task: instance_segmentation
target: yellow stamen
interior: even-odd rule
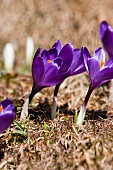
[[[51,60],[47,60],[48,63],[51,63],[53,61]]]
[[[1,104],[0,109],[0,113],[3,109],[3,106]]]
[[[104,66],[105,62],[101,60],[100,63],[100,69]]]

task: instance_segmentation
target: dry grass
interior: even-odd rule
[[[42,120],[38,121],[31,121],[33,120],[27,121],[24,125],[24,122],[20,122],[22,123],[27,134],[25,135],[20,135],[17,131],[14,126],[10,131],[11,134],[5,133],[2,135],[1,139],[4,143],[4,136],[5,138],[5,146],[1,144],[1,154],[5,153],[0,166],[1,168],[4,164],[4,168],[8,169],[12,168],[13,169],[52,169],[50,170],[57,169],[72,169],[70,170],[79,169],[100,169],[102,170],[107,168],[112,169],[113,163],[113,149],[112,151],[113,143],[113,122],[109,119],[105,120],[101,118],[95,121],[86,121],[84,126],[79,128],[74,124],[73,120],[73,116],[69,115],[65,116],[61,114],[53,121],[51,121],[46,118]]]

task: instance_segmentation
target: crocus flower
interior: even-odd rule
[[[107,53],[110,58],[113,57],[113,28],[105,21],[103,21],[100,25],[99,33],[101,41],[102,41],[103,46]]]
[[[43,50],[41,53],[41,48],[40,48],[37,50],[33,60],[32,66],[32,70],[33,84],[32,91],[30,95],[26,100],[21,114],[21,118],[24,119],[25,119],[28,114],[28,106],[35,94],[43,89],[43,88],[53,86],[60,83],[61,82],[69,75],[69,67],[72,61],[73,55],[73,46],[69,43],[65,45],[60,52],[54,47],[52,49],[48,50]],[[60,45],[56,48],[60,49]]]
[[[15,113],[15,110],[13,102],[11,99],[5,99],[7,100],[3,100],[0,104],[0,133],[1,133],[7,129],[11,124],[13,121]]]
[[[100,38],[102,42],[103,46],[107,53],[110,58],[113,57],[113,28],[105,21],[104,21],[100,24],[99,35],[100,33]],[[113,85],[113,79],[110,83],[110,89],[109,89],[111,93],[110,92],[109,98],[109,102],[112,103],[113,99],[112,95]]]
[[[62,52],[63,50],[62,44],[60,40],[59,40],[53,45],[53,49],[54,47],[57,51],[58,54],[59,52],[59,57],[61,57],[63,61],[63,68],[61,67],[62,72],[64,69],[64,68],[69,70],[69,73],[66,78],[70,76],[76,75],[81,73],[85,71],[86,71],[83,61],[83,59],[81,55],[81,50],[79,49],[73,49],[72,54],[70,55],[65,56]],[[57,99],[57,96],[59,88],[62,82],[58,83],[60,84],[57,84],[54,91],[53,102],[52,106],[51,119],[54,119],[56,116]],[[68,52],[63,51],[66,53]]]
[[[105,55],[103,49],[101,48],[96,49],[96,51],[95,51],[93,56],[91,56],[87,48],[85,47],[83,47],[82,50],[82,54],[84,61],[85,66],[90,78],[90,84],[89,89],[86,96],[82,106],[80,112],[78,116],[78,119],[77,124],[80,125],[82,124],[85,114],[86,106],[92,92],[95,88],[112,79],[113,79],[113,58],[110,58],[105,64]]]
[[[12,72],[13,70],[15,59],[15,55],[13,45],[11,43],[7,43],[4,48],[3,51],[3,57],[4,65],[4,69],[9,72]]]

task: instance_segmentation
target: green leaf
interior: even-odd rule
[[[45,121],[43,126],[44,130],[47,130],[47,126]]]
[[[23,135],[27,135],[27,133],[26,132],[21,130],[17,130],[17,133]]]
[[[20,123],[15,120],[14,121],[14,122],[21,131],[24,131],[24,129]]]
[[[78,115],[77,110],[74,117],[74,124],[76,124],[78,119]]]

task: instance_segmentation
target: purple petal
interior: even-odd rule
[[[58,53],[59,54],[62,48],[62,44],[60,40],[59,40],[52,46],[55,47],[57,49]]]
[[[48,83],[49,84],[50,84],[49,79],[50,79],[55,76],[58,76],[59,69],[58,68],[57,64],[56,64],[53,62],[52,62],[47,65],[50,65],[50,68],[49,66],[47,70],[46,68],[46,72],[44,74],[43,79],[41,83],[42,86],[46,87]]]
[[[38,48],[34,56],[33,60],[34,64],[36,59],[37,61],[37,58],[39,55],[41,51],[41,48]]]
[[[100,63],[101,61],[105,62],[105,55],[104,51],[101,47],[97,49],[96,49],[94,53],[93,57],[99,61]]]
[[[105,21],[101,23],[99,32],[101,41],[102,41],[104,48],[106,51],[109,57],[113,57],[113,30],[110,25],[106,24],[108,23],[106,22]]]
[[[49,79],[48,78],[48,83],[47,81],[46,86],[49,86],[47,87],[52,86],[53,86],[58,84],[64,81],[69,75],[69,70],[68,70],[65,72],[52,77]]]
[[[100,85],[112,79],[113,79],[113,67],[107,67],[109,68],[105,67],[107,68],[102,69],[94,79],[93,81],[93,85],[95,88]]]
[[[55,69],[52,69],[55,64],[55,68],[58,67],[57,64],[56,65],[53,61],[49,63],[48,61],[44,66],[43,62],[39,61],[37,65],[35,64],[37,70],[36,70],[35,72],[36,76],[35,74],[35,78],[34,83],[32,89],[32,94],[34,95],[45,87],[47,87],[46,84],[48,80],[48,77],[51,75],[48,75],[50,72],[54,70]],[[39,72],[39,75],[37,75],[36,72],[37,71]],[[42,72],[40,69],[41,66]],[[39,57],[40,58],[42,58],[40,60],[43,58]],[[38,69],[39,67],[39,71]],[[34,77],[33,78],[34,80]]]
[[[83,59],[81,55],[81,50],[79,49],[74,49],[73,52],[73,60],[70,67],[70,75],[74,75],[73,72],[75,72],[80,69],[83,68],[84,68],[84,71],[86,71],[83,61]]]
[[[45,66],[45,69],[44,76],[48,70],[49,70],[52,65],[53,67],[54,62],[52,61],[48,62],[47,63]]]
[[[46,64],[49,59],[50,61],[49,52],[47,50],[43,50],[41,54],[41,56],[43,59],[44,64]]]
[[[108,67],[113,66],[113,57],[111,58],[105,63],[104,67]]]
[[[7,99],[3,101],[0,103],[1,108],[2,106],[3,108],[3,109],[0,113],[0,133],[1,133],[7,129],[11,124],[13,121],[15,113],[15,110],[14,105],[11,99]]]
[[[66,44],[62,49],[59,55],[60,59],[61,57],[63,61],[63,64],[61,70],[62,72],[68,70],[72,62],[73,58],[73,46],[69,43],[70,44]]]
[[[91,57],[91,56],[87,48],[86,47],[82,47],[81,51],[82,49],[82,55],[84,63],[85,66],[88,73],[89,73],[88,66],[88,59],[92,58]]]
[[[88,65],[89,75],[92,82],[95,77],[95,75],[96,77],[100,70],[100,64],[98,60],[97,60],[93,57],[88,60]]]
[[[71,76],[75,75],[80,74],[86,71],[86,70],[85,66],[81,64],[77,69],[70,73],[70,77]]]
[[[51,60],[55,59],[58,55],[57,49],[56,48],[52,48],[49,50],[49,54],[50,60]]]
[[[103,21],[100,25],[99,33],[100,37],[101,41],[102,40],[106,31],[108,27],[108,23],[105,21]]]
[[[55,59],[52,61],[58,65],[58,67],[61,67],[62,63],[63,63],[62,58],[59,57]]]
[[[41,57],[37,57],[35,60],[35,63],[33,60],[32,69],[32,74],[34,82],[36,86],[37,87],[38,87],[43,77],[45,69],[44,67],[44,63],[42,58]]]

